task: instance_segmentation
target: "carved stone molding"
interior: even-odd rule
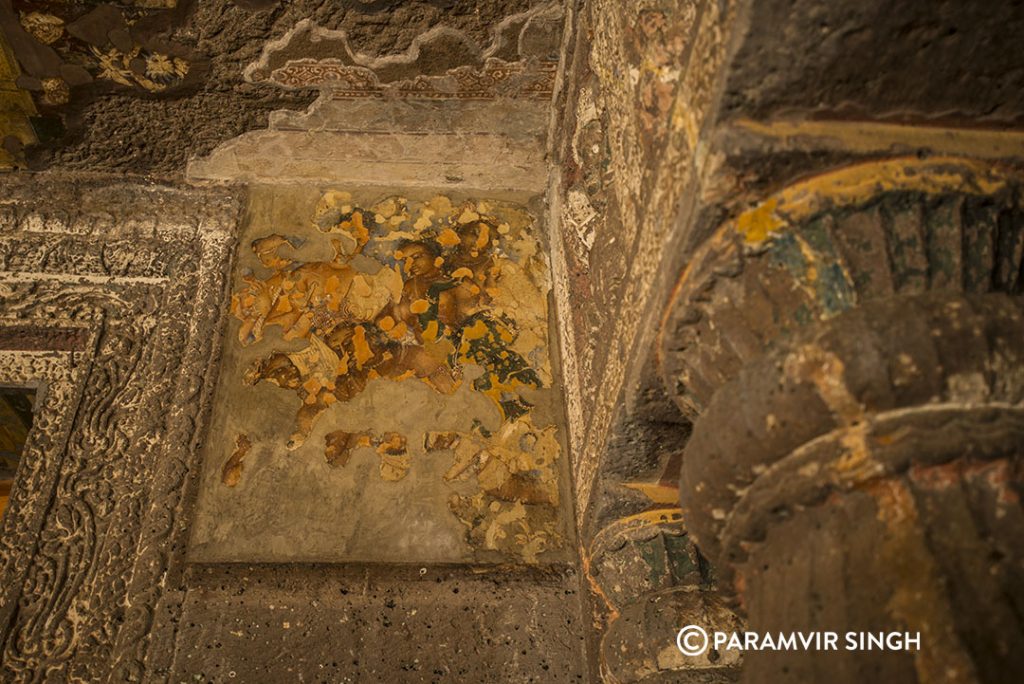
[[[440,25],[416,37],[407,50],[400,54],[381,56],[368,55],[354,51],[346,31],[324,29],[309,20],[301,21],[283,37],[266,45],[259,59],[245,69],[245,79],[253,83],[269,83],[285,89],[314,88],[326,90],[336,99],[379,97],[385,96],[418,99],[492,99],[497,97],[549,99],[553,91],[562,22],[562,7],[555,2],[508,17],[493,29],[491,43],[486,46],[477,45],[461,32]]]
[[[36,547],[46,507],[52,497],[60,465],[59,458],[69,438],[71,416],[83,389],[84,371],[90,355],[85,347],[75,350],[50,350],[39,344],[7,344],[21,348],[0,350],[0,385],[36,388],[33,426],[23,450],[22,466],[0,529],[0,546],[3,550],[0,578],[0,622],[7,623],[14,608],[31,556],[23,551]]]
[[[851,491],[872,480],[897,475],[914,465],[936,465],[966,456],[983,458],[1024,442],[1024,347],[1024,301],[999,294],[964,296],[944,292],[871,302],[818,325],[740,371],[736,379],[721,388],[696,424],[684,457],[683,470],[691,532],[699,536],[704,552],[733,564],[744,562],[746,543],[762,539],[772,520],[784,518],[792,509],[822,503],[832,492]]]
[[[677,508],[658,508],[614,521],[594,535],[584,565],[593,593],[601,600],[605,624],[598,653],[600,671],[604,682],[623,682],[660,681],[683,672],[704,682],[729,682],[738,680],[739,654],[708,653],[693,657],[683,656],[670,637],[683,625],[697,623],[727,631],[741,628],[742,622],[725,604],[715,590],[716,584],[709,565],[694,545],[683,526],[682,511]]]
[[[197,444],[209,402],[211,364],[224,308],[224,278],[239,207],[227,193],[110,183],[29,182],[5,179],[0,208],[0,299],[5,325],[35,329],[35,345],[61,347],[68,328],[84,330],[87,342],[81,350],[0,352],[21,359],[7,370],[24,376],[17,383],[33,382],[32,371],[46,384],[26,455],[15,482],[12,512],[6,519],[1,554],[5,574],[3,610],[10,611],[1,631],[4,679],[12,681],[62,680],[131,681],[142,680],[148,659],[151,673],[158,673],[168,654],[149,650],[157,607],[172,626],[184,548],[182,505],[197,467]]]
[[[333,99],[394,96],[406,98],[435,99],[491,99],[501,96],[547,99],[553,93],[557,62],[546,62],[528,64],[489,59],[479,68],[468,66],[455,67],[442,76],[421,76],[392,85],[381,82],[374,72],[367,68],[349,65],[337,59],[318,60],[306,58],[290,61],[272,72],[268,80],[276,85],[286,88],[329,88]]]

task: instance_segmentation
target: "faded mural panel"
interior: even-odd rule
[[[426,195],[412,199],[388,193],[279,189],[255,190],[236,269],[214,427],[209,442],[191,555],[197,560],[331,560],[435,562],[539,562],[568,559],[568,504],[563,492],[565,463],[558,431],[560,408],[552,383],[548,322],[549,267],[538,242],[537,222],[525,207],[506,201]]]

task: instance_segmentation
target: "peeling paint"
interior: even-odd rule
[[[355,196],[344,190],[267,190],[253,201],[264,202],[275,219],[254,208],[231,302],[232,322],[218,420],[229,429],[245,432],[252,444],[242,477],[240,457],[231,459],[220,490],[206,484],[201,497],[197,553],[252,558],[276,549],[301,554],[306,543],[318,553],[362,560],[409,559],[407,547],[419,548],[423,560],[518,560],[533,564],[564,555],[568,514],[563,505],[563,463],[548,347],[547,264],[538,247],[533,217],[523,206],[500,200]],[[284,544],[282,531],[298,525],[311,529],[300,544]],[[305,507],[319,499],[334,512],[310,522]],[[398,503],[416,490],[418,503],[404,507]],[[266,548],[253,548],[245,539],[264,538]],[[211,456],[226,446],[216,439]]]

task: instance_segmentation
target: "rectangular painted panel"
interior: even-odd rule
[[[559,397],[552,372],[548,309],[549,269],[535,216],[525,206],[508,201],[425,194],[416,199],[387,192],[293,189],[254,189],[232,282],[231,316],[224,343],[223,362],[190,556],[199,561],[521,562],[541,563],[568,559],[571,504],[567,495]]]

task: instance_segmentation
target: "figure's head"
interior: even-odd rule
[[[343,256],[360,253],[369,240],[369,231],[364,222],[364,210],[354,204],[351,195],[343,192],[331,191],[324,194],[319,201],[313,213],[313,225],[322,232],[338,235],[333,241],[336,252]]]
[[[369,240],[369,232],[363,222],[363,213],[360,211],[354,211],[350,215],[343,217],[343,220],[336,226],[335,230],[340,233],[342,237],[346,242],[346,247],[349,254],[360,254]]]
[[[301,384],[301,373],[288,356],[284,353],[276,352],[268,357],[253,364],[245,374],[245,380],[249,385],[254,385],[260,381],[266,381],[286,389],[297,389]]]
[[[489,245],[492,235],[496,232],[494,227],[489,221],[483,220],[478,220],[460,226],[457,232],[460,239],[460,243],[459,250],[464,253],[476,255],[486,250]]]
[[[431,276],[440,272],[437,260],[440,256],[440,249],[434,242],[418,241],[405,241],[400,245],[396,255],[403,260],[403,271],[410,276]]]

